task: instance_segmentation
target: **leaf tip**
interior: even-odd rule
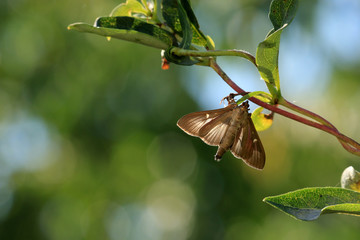
[[[74,25],[75,24],[71,24],[67,26],[67,30],[72,30]]]

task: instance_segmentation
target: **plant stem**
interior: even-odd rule
[[[241,50],[231,49],[233,50],[209,50],[207,51],[189,50],[175,47],[171,49],[171,53],[178,56],[184,56],[201,57],[205,57],[226,56],[236,56],[244,58],[248,60],[254,64],[256,66],[257,66],[256,61],[254,56],[248,52]]]
[[[297,112],[313,119],[323,124],[332,128],[336,128],[332,124],[322,117],[306,109],[300,107],[290,102],[283,98],[280,98],[278,103],[281,105],[291,109]]]
[[[360,144],[348,137],[341,133],[329,122],[320,116],[309,111],[301,108],[289,102],[282,98],[280,99],[282,105],[287,107],[295,111],[310,117],[314,119],[319,122],[313,121],[302,117],[286,111],[275,106],[265,103],[256,98],[252,97],[248,99],[256,104],[269,110],[291,119],[307,125],[321,130],[331,134],[338,138],[338,139],[344,148],[351,153],[360,156]],[[214,58],[210,58],[210,67],[214,69],[225,82],[238,93],[243,96],[247,94],[247,92],[240,88],[237,84],[232,81],[216,62]]]
[[[321,123],[326,126],[335,130],[340,134],[341,134],[336,128],[335,126],[325,119],[317,114],[310,111],[306,109],[300,107],[290,102],[283,98],[279,99],[279,104],[295,111],[306,116],[315,120]],[[355,148],[360,149],[360,144],[353,140],[354,139],[348,138],[349,142],[345,142],[338,138],[338,139],[343,146],[345,148],[349,151],[350,150],[351,152],[351,148],[349,149],[346,148],[348,147],[347,143],[352,145]]]

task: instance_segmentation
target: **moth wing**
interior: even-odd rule
[[[207,124],[211,122],[217,118],[218,117],[229,111],[229,108],[233,106],[227,106],[226,108],[197,112],[191,113],[184,116],[178,120],[177,124],[182,130],[188,134],[193,136],[200,137],[199,133],[202,128]]]
[[[263,169],[265,164],[265,152],[262,144],[254,125],[250,117],[243,121],[240,129],[230,150],[235,157],[240,158],[247,164],[252,167],[259,169]]]
[[[231,122],[232,116],[232,111],[230,110],[217,117],[213,120],[209,122],[202,127],[199,132],[199,136],[203,141],[209,145],[216,146],[220,145],[221,142]]]

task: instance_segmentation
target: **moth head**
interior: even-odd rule
[[[248,101],[244,101],[240,106],[243,110],[248,111],[249,109],[249,105]]]
[[[236,96],[240,94],[231,93],[227,96],[225,97],[220,101],[223,102],[224,100],[228,100],[227,101],[229,105],[231,104],[235,104],[236,103],[234,99],[235,95]]]

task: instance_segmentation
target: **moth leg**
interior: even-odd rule
[[[228,104],[235,103],[234,98],[239,95],[241,94],[238,93],[230,93],[230,94],[222,99],[220,103],[221,103],[226,100],[227,100]]]

